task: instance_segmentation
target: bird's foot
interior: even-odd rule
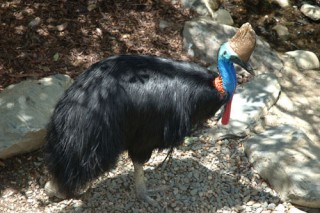
[[[152,198],[147,194],[152,193],[154,193],[159,192],[164,190],[169,189],[169,187],[163,186],[164,187],[159,187],[154,189],[150,189],[148,190],[145,184],[144,177],[144,173],[142,164],[134,162],[134,172],[135,188],[136,194],[138,199],[142,200],[154,206],[158,206],[158,203]]]
[[[141,189],[143,190],[137,189],[136,192],[137,196],[139,199],[144,201],[148,203],[153,206],[158,206],[158,202],[149,196],[149,194],[151,194],[164,191],[169,189],[170,188],[166,186],[162,186],[160,187],[159,187],[151,189]]]
[[[158,206],[158,202],[152,198],[148,195],[148,191],[140,192],[137,191],[137,195],[138,199],[142,200],[143,201],[144,201],[153,206]]]

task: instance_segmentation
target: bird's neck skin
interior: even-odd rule
[[[236,74],[233,63],[230,61],[226,59],[221,57],[222,58],[218,58],[218,69],[222,80],[222,84],[224,89],[229,95],[229,100],[233,95],[237,85],[237,81]]]

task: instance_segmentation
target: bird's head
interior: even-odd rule
[[[228,92],[231,97],[234,92],[237,82],[235,70],[233,64],[238,64],[250,73],[254,75],[252,67],[248,63],[250,57],[255,47],[256,41],[256,35],[250,24],[248,23],[242,25],[235,35],[227,42],[221,45],[218,54],[218,69],[220,73],[222,80],[224,90]]]
[[[225,62],[234,63],[239,65],[246,70],[251,74],[254,75],[253,69],[252,68],[248,63],[250,57],[255,47],[256,43],[256,35],[254,31],[249,23],[244,23],[240,28],[234,36],[227,42],[221,45],[221,46],[218,52],[218,62],[220,61]]]
[[[229,42],[226,42],[220,46],[218,54],[218,62],[222,63],[223,64],[232,63],[236,64],[240,66],[250,73],[250,74],[254,75],[253,69],[247,61],[242,60],[238,54],[232,49]]]

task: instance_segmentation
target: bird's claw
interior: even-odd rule
[[[145,192],[139,192],[141,193],[137,193],[137,197],[141,200],[144,201],[153,206],[158,206],[158,202],[152,198]]]
[[[144,201],[148,203],[153,206],[159,206],[157,202],[147,194],[149,193],[153,193],[165,190],[169,188],[169,187],[164,186],[153,189],[150,189],[148,190],[145,184],[144,177],[144,173],[143,169],[142,164],[134,162],[134,174],[135,186],[136,194],[139,199]]]
[[[161,192],[165,190],[167,190],[170,188],[167,186],[160,186],[162,187],[153,188],[155,189],[150,189],[143,191],[137,191],[137,196],[139,199],[144,201],[153,206],[159,206],[158,202],[152,198],[147,194],[152,193],[150,194],[154,193]]]

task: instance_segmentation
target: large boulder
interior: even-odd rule
[[[313,208],[320,208],[320,168],[319,164],[320,160],[320,145],[311,141],[302,131],[288,125],[281,125],[281,126],[269,128],[264,132],[254,136],[247,140],[244,144],[245,151],[248,156],[250,161],[255,169],[261,176],[263,178],[268,181],[275,191],[277,191],[283,200],[291,202],[300,205]]]
[[[220,24],[206,17],[202,17],[186,22],[183,31],[184,47],[189,55],[193,56],[198,57],[210,64],[216,63],[218,50],[221,44],[225,42],[235,34],[238,29],[227,25]],[[279,72],[283,66],[282,62],[275,51],[270,48],[270,45],[259,37],[257,37],[257,44],[255,49],[250,59],[251,64],[255,70],[256,74],[260,74],[268,72]]]
[[[320,20],[320,7],[318,6],[312,5],[305,3],[304,3],[300,9],[300,10],[304,15],[313,20],[316,21]]]
[[[277,74],[278,80],[281,86],[281,94],[276,104],[271,108],[266,116],[264,116],[260,123],[261,125],[261,130],[273,126],[278,126],[281,124],[287,124],[297,128],[305,132],[312,141],[316,142],[320,142],[320,134],[319,130],[320,122],[320,116],[319,111],[320,101],[318,87],[320,80],[319,70],[305,70],[301,71],[297,66],[294,59],[286,54],[280,55],[284,65],[282,72]]]
[[[294,58],[297,65],[301,70],[319,69],[320,67],[320,63],[318,58],[315,53],[314,53],[310,51],[298,50],[294,50],[296,51],[292,51],[286,52],[286,54]]]
[[[0,93],[0,159],[4,159],[15,155],[31,151],[37,149],[42,145],[45,134],[45,128],[56,103],[66,89],[71,85],[72,81],[71,77],[59,74],[37,80],[27,80],[15,85],[10,86]]]

